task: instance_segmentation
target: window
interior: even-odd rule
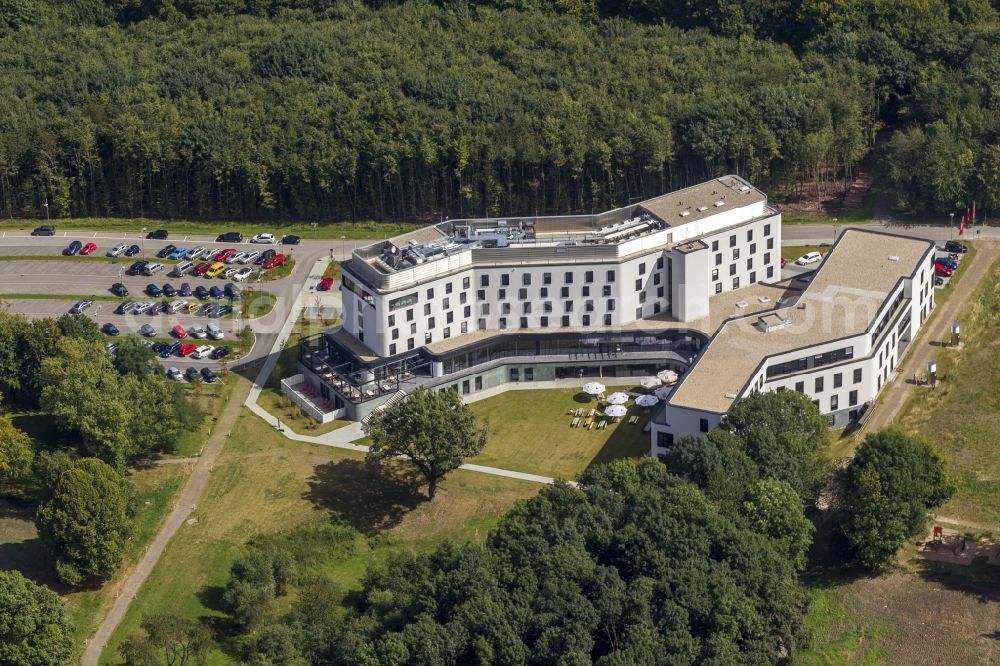
[[[407,342],[407,346],[408,350],[413,350],[415,346],[415,339],[413,338],[409,338]]]
[[[755,272],[751,272],[749,276],[749,283],[752,284],[756,282],[756,274]]]
[[[485,318],[480,318],[478,321],[478,330],[484,330],[486,329],[487,321]]]
[[[747,270],[749,270],[753,268],[753,258],[751,257],[746,260],[747,267],[746,265]]]
[[[540,319],[540,326],[544,328],[548,327],[549,319],[547,316],[542,316]]]
[[[733,289],[739,289],[740,285],[740,279],[736,276],[733,280]]]
[[[406,320],[409,321],[413,321],[414,319],[414,311],[412,308],[406,311]]]
[[[719,248],[719,241],[717,240],[713,240],[712,243],[711,248],[712,252],[717,252]]]
[[[424,316],[429,316],[431,313],[431,307],[429,303],[424,305],[424,313],[423,311]]]
[[[585,274],[585,282],[590,283],[594,282],[594,275],[593,271],[586,271]]]
[[[460,331],[463,335],[464,334],[468,333],[468,322],[464,321],[460,323]]]
[[[528,297],[527,293],[527,289],[522,287],[518,291],[518,298],[523,301],[527,299]]]
[[[489,315],[490,313],[490,303],[486,302],[488,303],[485,303],[481,304],[481,314],[484,315]]]
[[[615,271],[611,270],[609,270],[606,274],[606,281],[610,283],[616,282],[615,281]]]
[[[486,291],[484,290],[478,290],[477,293],[477,299],[481,301],[485,301],[486,299]]]
[[[443,330],[443,338],[447,339],[450,338],[450,327],[445,327]]]
[[[763,259],[763,261],[765,265],[770,264],[771,259],[770,258],[770,253],[765,253]]]
[[[773,266],[769,266],[768,265],[766,275],[767,273],[767,278],[773,278],[774,268]]]
[[[756,249],[756,243],[751,243],[749,252],[751,253],[749,254],[755,254],[757,250]]]
[[[529,367],[524,369],[524,377],[526,381],[533,381],[533,368]]]
[[[450,282],[445,284],[445,293],[447,294],[451,294],[453,290],[453,286]]]
[[[464,277],[463,280],[463,289],[469,289],[471,281],[469,277]]]
[[[604,285],[602,291],[602,295],[606,297],[611,296],[612,292],[612,289],[610,285]]]
[[[549,297],[548,296],[548,291],[547,287],[543,287],[541,288],[540,289],[540,297],[545,298]]]
[[[644,275],[646,271],[646,266],[645,262],[643,262],[639,264],[639,275]]]
[[[506,290],[504,289],[499,289],[498,292],[498,299],[502,300],[506,298]]]
[[[590,296],[590,287],[588,286],[583,286],[581,290],[581,294],[584,298]]]
[[[564,302],[564,311],[567,312],[573,312],[574,301],[570,300],[568,300]]]
[[[467,292],[462,292],[460,295],[460,303],[463,304],[467,303],[468,298],[467,297]]]
[[[430,344],[433,340],[432,335],[433,334],[429,331],[425,333],[425,344]]]
[[[661,432],[657,432],[657,446],[661,448],[668,448],[672,446],[674,442],[674,438],[673,434],[669,433]]]
[[[531,302],[527,301],[525,301],[522,305],[522,313],[525,314],[530,314],[531,312]]]
[[[391,327],[395,326],[395,315],[391,314],[388,317],[388,326]]]
[[[501,302],[501,314],[510,314],[511,310],[511,304],[507,302],[503,302],[502,304]]]
[[[656,268],[658,270],[662,269],[664,265],[664,259],[662,256],[657,259]]]
[[[389,355],[391,356],[396,354],[397,353],[396,348],[396,343],[395,345],[394,343],[389,345]]]
[[[715,256],[715,265],[721,265],[722,261],[722,253],[717,253]]]
[[[664,287],[660,285],[657,289],[657,297],[659,298],[663,298],[664,296]]]
[[[564,327],[569,327],[570,325],[570,317],[567,315],[563,315],[561,321],[561,325]]]
[[[585,312],[593,312],[594,310],[594,304],[593,300],[588,300],[586,301],[585,302]]]
[[[433,288],[429,288],[426,292],[427,299],[429,299],[429,300],[434,298],[434,290]]]
[[[609,314],[605,314],[604,317],[604,325],[607,326],[611,326],[612,324],[612,316]]]
[[[553,312],[552,311],[552,302],[550,301],[547,301],[543,302],[543,311],[547,313]]]
[[[435,328],[435,319],[434,317],[430,317],[427,321],[427,329],[431,329]]]
[[[732,252],[733,257],[732,255],[733,260],[735,260],[739,259],[740,255],[740,253],[739,248],[734,248]]]
[[[835,373],[833,376],[833,388],[840,388],[842,385],[842,373]]]
[[[416,334],[417,330],[417,326],[416,323],[411,323],[410,326],[410,333],[411,335]]]
[[[729,275],[731,276],[735,276],[737,271],[737,267],[735,263],[731,264],[730,263],[729,271]]]
[[[659,302],[655,302],[654,305],[654,314],[659,314],[661,311],[661,305]]]
[[[848,397],[849,406],[855,406],[858,402],[858,390],[853,390],[849,392]]]
[[[551,284],[551,273],[547,272],[543,274],[543,285],[547,285]]]
[[[718,294],[722,292],[722,283],[720,282],[716,282],[715,285],[715,293]]]
[[[590,315],[583,315],[582,318],[582,325],[585,326],[589,326],[590,324]]]
[[[399,329],[395,328],[394,327],[391,331],[391,340],[395,340],[399,339]]]
[[[478,390],[476,391],[482,390],[483,386],[482,376],[477,376],[474,378],[474,382],[475,390]]]
[[[795,391],[800,393],[804,393],[804,383],[803,381],[799,381],[795,383]]]
[[[573,282],[573,278],[574,276],[572,272],[567,271],[564,275],[564,283],[567,284],[572,284]]]
[[[753,230],[748,228],[747,233],[747,240],[748,242],[752,240],[753,238]]]
[[[446,314],[446,323],[451,324],[454,320],[454,316],[452,311],[448,311]]]
[[[510,282],[509,275],[505,273],[501,275],[501,285],[504,286],[509,286]]]
[[[858,368],[853,371],[853,383],[860,383],[862,380],[862,368]]]
[[[610,312],[615,310],[615,300],[613,299],[608,299],[606,305],[606,309],[609,313]]]
[[[490,280],[489,275],[483,274],[485,275],[481,275],[480,284],[481,287],[488,287],[490,284]]]
[[[510,381],[515,382],[519,381],[519,368],[510,368],[509,375]]]
[[[521,317],[520,320],[520,328],[524,329],[529,327],[528,326],[528,318],[526,317]]]
[[[836,393],[830,397],[830,411],[836,411],[839,407],[839,397]]]
[[[658,286],[661,282],[661,273],[655,273],[653,276],[653,284]]]
[[[709,426],[708,419],[701,418],[699,422],[699,431],[706,434],[709,430]]]
[[[526,272],[522,274],[522,285],[526,286],[530,286],[531,284],[531,274]]]
[[[499,323],[499,329],[506,329],[507,327],[507,320],[504,316],[499,319],[498,325]]]
[[[569,298],[569,287],[563,286],[560,290],[561,298]]]
[[[734,234],[730,236],[729,242],[729,246],[731,247],[735,247],[737,243],[737,238],[735,234]]]
[[[771,230],[771,225],[769,224],[765,224],[763,230],[764,235],[766,236],[770,236]]]
[[[774,243],[774,239],[772,238],[768,238],[766,244],[766,248],[770,250],[773,249]]]
[[[635,289],[637,292],[642,291],[643,285],[642,286],[642,281],[641,279],[637,279],[635,283]]]
[[[824,377],[816,377],[814,383],[814,390],[817,394],[824,390]]]
[[[640,292],[639,297],[639,302],[641,303],[645,303],[646,299],[646,292]]]

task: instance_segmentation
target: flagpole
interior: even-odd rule
[[[949,240],[953,240],[953,224],[954,214],[953,212],[948,215],[950,215],[949,234]]]

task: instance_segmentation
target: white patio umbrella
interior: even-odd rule
[[[653,406],[659,402],[659,400],[656,396],[652,395],[642,395],[636,399],[636,405],[644,408]]]
[[[612,404],[607,406],[604,411],[608,416],[615,417],[621,417],[626,415],[628,410],[625,406],[621,405],[616,405]]]
[[[614,405],[621,405],[626,403],[629,399],[629,395],[623,392],[616,392],[609,395],[606,400],[609,404]]]
[[[667,386],[656,390],[654,396],[660,400],[666,400],[674,388],[671,386]]]
[[[654,389],[659,387],[662,385],[662,381],[656,377],[643,377],[639,383],[642,388],[649,389]]]
[[[657,373],[657,378],[661,380],[662,384],[669,385],[675,384],[678,380],[678,376],[676,372],[669,370],[665,370]]]
[[[603,393],[606,389],[605,385],[598,382],[590,382],[583,385],[583,391],[588,394],[593,395],[599,395]]]

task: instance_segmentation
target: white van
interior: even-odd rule
[[[217,325],[213,323],[209,323],[206,328],[207,334],[210,339],[217,340],[222,339],[224,336],[222,329]]]
[[[194,266],[194,262],[188,261],[184,261],[179,263],[170,271],[169,275],[175,277],[180,277]]]

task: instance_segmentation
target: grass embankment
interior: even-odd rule
[[[603,414],[596,401],[577,389],[512,390],[472,404],[473,411],[489,423],[489,439],[484,451],[469,462],[518,471],[568,479],[573,479],[591,465],[622,457],[633,457],[649,454],[650,436],[641,430],[652,414],[628,402],[629,416],[640,415],[640,421],[630,425],[626,416],[618,424],[612,423],[602,430],[569,427],[573,417],[567,411],[582,407],[586,412],[596,407],[598,415]],[[607,394],[627,388],[608,387]]]
[[[787,262],[792,263],[797,259],[809,252],[814,251],[824,253],[829,252],[830,246],[825,243],[820,245],[790,246],[782,246],[781,251],[781,255]],[[809,266],[814,269],[818,267],[818,262]]]
[[[540,487],[536,484],[457,470],[445,480],[434,503],[424,501],[410,480],[401,475],[382,474],[364,464],[359,454],[289,441],[252,414],[242,414],[213,470],[211,483],[188,524],[173,539],[105,650],[101,663],[115,659],[119,643],[137,628],[143,615],[154,612],[176,612],[223,628],[227,627],[221,597],[232,561],[251,538],[268,535],[287,540],[300,550],[309,546],[305,533],[319,540],[302,569],[304,574],[326,573],[351,590],[357,590],[366,565],[400,549],[427,550],[444,541],[481,541],[496,522],[519,499],[533,496]],[[209,664],[232,663],[234,657],[216,649],[209,656]]]
[[[126,233],[138,238],[142,227],[148,232],[157,229],[167,229],[173,241],[175,235],[204,235],[215,236],[232,231],[240,231],[246,238],[261,233],[273,233],[278,236],[295,235],[305,239],[353,240],[362,239],[373,239],[397,235],[412,229],[419,225],[410,224],[367,221],[361,222],[335,222],[318,224],[314,229],[310,223],[251,223],[232,221],[161,220],[140,218],[121,218],[90,217],[51,220],[47,223],[56,226],[57,233],[70,230],[109,231]],[[47,222],[36,220],[14,219],[0,222],[0,231],[31,230]]]

